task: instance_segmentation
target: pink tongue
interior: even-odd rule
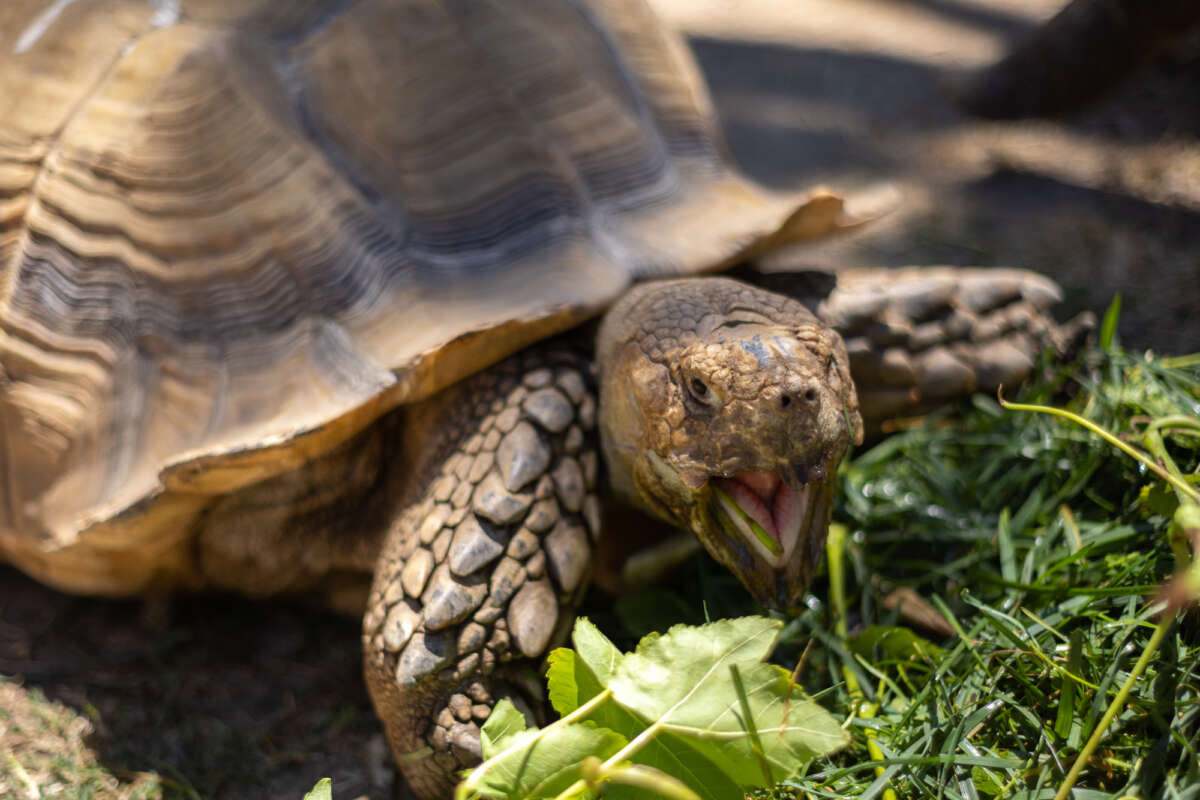
[[[783,543],[781,532],[791,532],[798,528],[804,510],[799,493],[782,481],[775,472],[739,472],[731,478],[718,478],[718,486],[730,496],[739,507],[778,542]]]
[[[772,472],[761,472],[745,471],[734,475],[733,480],[743,483],[755,492],[763,501],[768,501],[774,496],[776,488],[780,482],[779,474]]]
[[[780,533],[781,542],[787,545],[794,541],[804,520],[811,497],[808,485],[798,491],[785,483],[781,483],[775,497],[773,516],[777,529]]]

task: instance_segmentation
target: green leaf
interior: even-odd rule
[[[741,797],[744,793],[738,783],[731,779],[719,766],[696,749],[690,746],[685,738],[668,735],[661,735],[651,740],[636,756],[636,762],[655,768],[677,778],[705,800],[723,800]],[[624,794],[621,787],[610,785],[605,796],[614,800],[622,800],[642,795]]]
[[[1099,347],[1106,351],[1111,351],[1114,343],[1117,325],[1120,314],[1122,302],[1121,294],[1117,292],[1105,313],[1102,322],[1099,335]]]
[[[601,685],[607,686],[625,657],[615,645],[593,624],[587,618],[581,618],[576,621],[572,637],[576,650],[583,661],[590,669]]]
[[[580,617],[576,620],[573,636],[576,651],[563,648],[553,651],[548,659],[549,665],[547,679],[549,698],[554,709],[562,716],[566,716],[601,693],[609,681],[616,666],[624,656],[588,619]],[[630,738],[636,736],[644,726],[614,703],[604,703],[586,717],[599,725],[615,730]]]
[[[549,658],[548,685],[551,702],[557,712],[566,715],[600,693],[611,678],[624,656],[588,619],[578,618],[572,638],[577,652],[565,648],[554,651]],[[741,795],[740,788],[714,764],[677,736],[651,739],[636,755],[636,761],[676,777],[705,800],[720,800]],[[600,726],[616,731],[631,740],[644,731],[647,725],[634,714],[615,703],[609,702],[600,706],[586,718]],[[605,796],[613,800],[633,800],[647,797],[645,790],[614,783],[608,785]]]
[[[642,639],[635,653],[623,654],[586,619],[577,620],[574,632],[575,651],[560,649],[551,654],[548,681],[552,705],[567,717],[540,730],[526,727],[526,720],[509,704],[500,702],[484,727],[483,752],[486,762],[471,774],[458,796],[474,791],[489,798],[552,797],[570,787],[572,798],[583,788],[580,763],[591,756],[591,779],[603,782],[605,796],[611,800],[648,800],[653,769],[667,774],[703,800],[723,800],[744,795],[743,787],[764,785],[764,771],[781,780],[791,776],[812,758],[846,745],[849,736],[827,712],[802,694],[782,668],[762,663],[772,650],[783,623],[751,616],[697,627],[677,626],[664,635],[653,634]],[[732,677],[734,666],[741,678],[741,697]],[[757,730],[759,745],[752,743],[749,730]],[[652,768],[629,770],[630,765]]]
[[[321,778],[314,786],[304,797],[303,800],[332,800],[332,784],[330,778]]]
[[[594,681],[594,676],[578,660],[575,652],[566,648],[559,648],[552,651],[547,658],[547,676],[548,696],[552,707],[560,716],[565,716],[573,712],[588,699],[584,694],[590,688],[585,685]],[[584,670],[587,674],[579,674]]]
[[[900,661],[909,660],[921,662],[936,661],[944,654],[943,649],[905,627],[883,626],[873,625],[846,641],[850,650],[872,664],[878,664],[883,661]]]
[[[481,746],[485,760],[499,752],[504,746],[504,742],[515,735],[528,729],[528,724],[523,714],[507,699],[501,699],[494,707],[481,729]]]
[[[1154,483],[1143,486],[1138,493],[1138,505],[1149,515],[1158,515],[1169,518],[1174,514],[1179,505],[1178,497],[1166,483]]]
[[[620,787],[629,791],[629,797],[649,795],[654,798],[664,798],[668,800],[701,800],[703,799],[671,775],[642,764],[628,764],[611,769],[605,777],[608,785]],[[610,791],[606,793],[611,799],[614,794]]]
[[[590,724],[554,724],[543,729],[529,728],[488,742],[483,751],[484,759],[496,759],[469,781],[471,790],[487,798],[531,799],[552,798],[580,779],[581,762],[588,756],[606,758],[613,755],[627,743],[626,738],[613,731]],[[498,746],[498,751],[489,750]]]
[[[553,708],[561,715],[565,716],[600,693],[610,680],[614,671],[624,656],[588,619],[581,617],[576,620],[573,635],[576,651],[561,648],[553,651],[548,659],[549,667],[547,676],[549,696]]]
[[[695,627],[675,626],[666,635],[645,637],[633,654],[626,655],[617,666],[609,687],[617,703],[663,731],[668,748],[671,736],[683,739],[740,786],[761,786],[762,773],[730,674],[730,665],[737,665],[745,689],[746,701],[763,747],[763,754],[777,781],[792,776],[812,758],[840,748],[849,741],[846,732],[822,707],[807,699],[790,682],[787,671],[762,662],[772,650],[783,623],[760,617],[747,617]]]

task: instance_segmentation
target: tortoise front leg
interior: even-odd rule
[[[422,798],[448,798],[460,772],[480,760],[479,726],[500,697],[537,706],[538,667],[549,646],[564,635],[584,586],[600,522],[595,490],[598,464],[595,430],[595,402],[588,360],[565,346],[551,343],[534,348],[444,391],[411,411],[404,452],[417,454],[405,494],[407,502],[387,537],[378,563],[364,623],[366,681],[397,762],[411,788]]]

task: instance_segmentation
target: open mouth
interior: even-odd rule
[[[783,481],[777,473],[746,471],[727,477],[714,478],[712,484],[720,515],[747,540],[757,545],[766,559],[774,565],[781,565],[787,561],[801,536],[811,525],[814,508],[814,490],[820,488],[817,484],[809,483],[794,487]]]

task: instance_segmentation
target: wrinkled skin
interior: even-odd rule
[[[597,342],[601,439],[612,485],[619,498],[695,534],[713,557],[728,567],[765,606],[783,609],[797,604],[811,577],[828,529],[836,469],[851,443],[862,441],[862,426],[843,341],[797,301],[728,279],[712,278],[644,284],[632,290],[604,319]]]

